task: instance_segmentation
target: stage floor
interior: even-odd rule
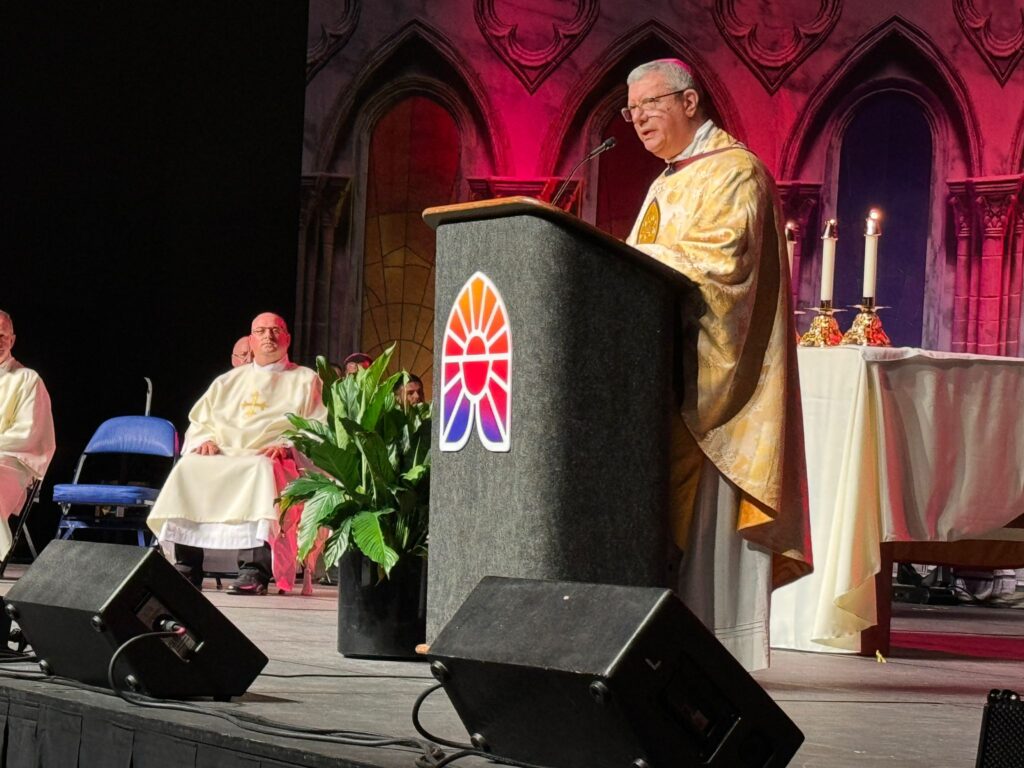
[[[791,765],[839,768],[846,766],[957,767],[974,765],[984,702],[990,688],[1024,689],[1023,662],[959,657],[940,652],[896,649],[886,663],[854,656],[773,651],[771,669],[754,675],[803,731],[807,739]],[[210,579],[205,595],[264,651],[271,661],[245,697],[228,704],[201,702],[201,706],[244,713],[300,726],[365,731],[403,737],[416,737],[410,714],[416,696],[433,682],[426,663],[361,661],[342,658],[335,650],[336,589],[319,585],[313,597],[282,596],[240,597],[218,592]],[[0,678],[0,688],[9,700],[7,766],[35,763],[12,761],[11,724],[16,708],[53,707],[82,723],[83,739],[88,723],[104,721],[152,735],[164,755],[190,742],[211,744],[208,751],[199,746],[195,766],[340,766],[355,768],[413,768],[415,755],[410,751],[345,746],[257,735],[207,715],[142,709],[109,695],[51,684]],[[973,649],[986,642],[1013,644],[1024,632],[1024,610],[969,607],[938,608],[894,606],[894,632],[923,633]],[[442,691],[428,699],[421,714],[425,726],[439,736],[462,742],[467,736]],[[471,757],[454,765],[479,766],[490,764]],[[136,768],[162,763],[136,760]],[[5,593],[11,580],[0,581],[0,593]],[[17,566],[6,575],[17,577]]]

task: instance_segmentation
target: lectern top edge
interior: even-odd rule
[[[422,216],[425,222],[435,230],[444,225],[527,215],[549,220],[597,241],[604,247],[617,253],[622,257],[655,274],[680,288],[689,288],[694,285],[689,279],[659,261],[613,237],[589,223],[561,209],[535,198],[524,196],[515,196],[432,207],[423,211]]]

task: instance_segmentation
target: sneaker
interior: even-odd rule
[[[231,594],[254,595],[263,595],[267,594],[268,579],[258,570],[254,568],[246,568],[241,570],[238,577],[228,588],[227,593]]]

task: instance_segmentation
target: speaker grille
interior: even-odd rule
[[[992,690],[989,695],[983,717],[978,756],[976,768],[1020,768],[1024,763],[1024,704],[1018,694],[1009,690]]]

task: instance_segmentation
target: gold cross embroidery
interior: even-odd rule
[[[250,418],[256,415],[258,411],[265,410],[269,404],[261,400],[258,390],[254,389],[248,401],[243,401],[241,405],[244,411],[245,416]]]

